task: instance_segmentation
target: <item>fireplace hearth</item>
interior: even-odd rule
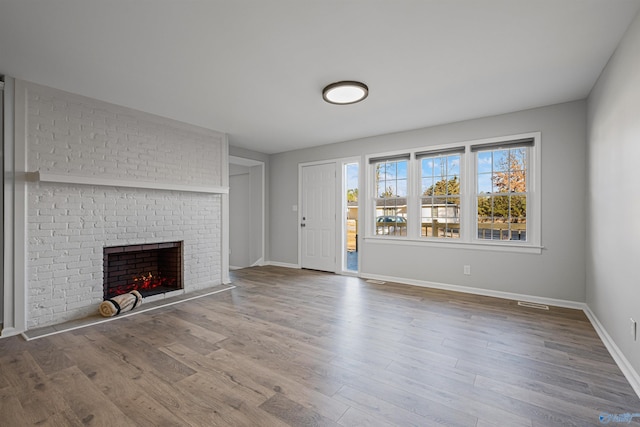
[[[183,288],[182,281],[182,241],[110,247],[104,247],[104,300],[135,290],[139,291],[143,297],[169,292]]]

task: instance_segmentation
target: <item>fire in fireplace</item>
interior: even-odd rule
[[[104,248],[104,300],[108,299],[114,296],[136,290],[144,296],[148,296],[175,290],[182,289],[182,241],[178,242],[168,242],[138,245],[130,245]]]

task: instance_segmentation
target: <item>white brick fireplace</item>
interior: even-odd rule
[[[227,187],[227,142],[224,134],[29,83],[16,82],[16,158],[24,151],[24,195],[16,189],[16,205],[23,196],[25,204],[24,284],[26,327],[31,328],[60,323],[95,313],[103,297],[103,248],[107,246],[183,241],[183,293],[215,286],[225,281],[224,234],[223,226]],[[24,148],[17,143],[24,132]],[[23,166],[17,161],[16,172]]]

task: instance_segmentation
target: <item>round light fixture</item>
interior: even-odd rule
[[[323,89],[323,98],[326,102],[334,104],[343,105],[351,104],[359,102],[365,99],[368,95],[368,86],[362,83],[355,81],[342,81],[330,84]]]

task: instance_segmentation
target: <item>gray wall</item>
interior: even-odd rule
[[[635,173],[640,157],[640,14],[631,25],[619,47],[600,77],[588,100],[588,208],[589,212],[586,287],[587,303],[636,372],[640,372],[640,337],[634,343],[630,333],[630,317],[640,322],[640,286],[636,264],[640,259],[640,224],[637,219],[640,208],[640,187]]]
[[[542,131],[542,243],[545,248],[540,255],[472,250],[448,249],[411,245],[402,246],[364,241],[361,245],[361,273],[433,282],[581,302],[585,300],[585,235],[586,124],[586,101],[578,101],[552,106],[439,126],[271,155],[270,160],[270,218],[269,261],[297,265],[297,214],[291,207],[298,204],[298,163],[357,156],[363,156],[360,164],[364,165],[364,155],[406,148],[411,148],[537,131]],[[464,264],[471,264],[472,276],[463,275]]]

